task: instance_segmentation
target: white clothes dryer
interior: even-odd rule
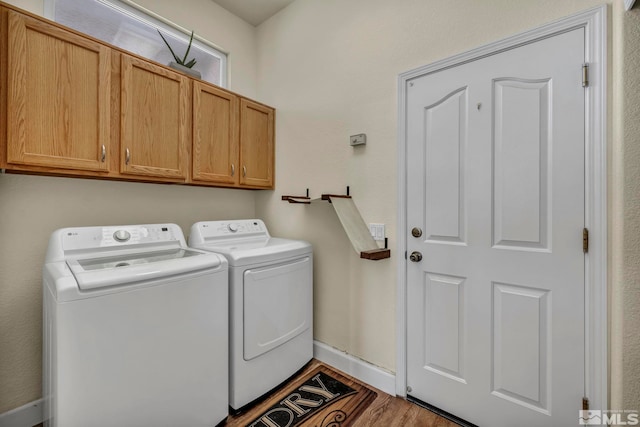
[[[312,332],[313,306],[312,248],[308,242],[271,237],[262,220],[246,220],[198,222],[192,226],[189,241],[190,247],[208,250],[224,255],[229,263],[230,307],[230,340],[229,403],[234,412],[256,400],[286,380],[313,358]]]
[[[43,386],[45,425],[62,427],[111,426],[213,426],[223,421],[228,413],[228,264],[223,256],[188,248],[180,228],[173,224],[66,228],[55,231],[51,236],[43,272]]]

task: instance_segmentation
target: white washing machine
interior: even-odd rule
[[[304,241],[272,238],[261,219],[248,220],[199,222],[192,226],[189,241],[190,247],[213,251],[224,255],[229,263],[230,305],[230,339],[229,404],[233,410],[238,410],[259,398],[286,380],[306,364],[313,357],[312,331],[313,307],[312,249],[310,244]]]
[[[228,264],[223,256],[188,248],[180,228],[173,224],[67,228],[55,231],[51,236],[43,272],[43,390],[46,425],[65,427],[125,426],[129,427],[170,426],[213,426],[224,420],[228,413]]]

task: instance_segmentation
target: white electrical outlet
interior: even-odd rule
[[[370,232],[375,241],[384,241],[385,237],[385,224],[374,223],[370,223],[369,226]]]

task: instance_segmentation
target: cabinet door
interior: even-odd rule
[[[7,64],[8,70],[7,107],[7,164],[11,164],[91,171],[107,171],[109,163],[106,158],[109,152],[110,126],[111,50],[100,44],[13,11],[8,11],[8,47]]]
[[[180,181],[186,179],[187,141],[188,78],[180,74],[141,60],[122,54],[121,104],[121,173]]]
[[[201,82],[193,81],[193,129],[192,176],[193,180],[217,183],[238,184],[238,170],[239,142],[238,137],[239,131],[238,126],[239,104],[237,96]]]
[[[254,187],[272,188],[274,183],[273,175],[274,165],[274,120],[275,114],[273,109],[246,99],[241,98],[240,135],[240,161],[242,169],[239,184]]]

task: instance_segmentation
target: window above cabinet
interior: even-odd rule
[[[161,31],[178,56],[182,56],[186,50],[191,32],[127,0],[45,0],[45,16],[59,23],[131,52],[165,65],[174,60],[168,48],[164,43],[157,30]],[[189,54],[189,58],[194,58],[198,61],[193,68],[202,74],[202,79],[221,87],[227,87],[227,54],[213,44],[201,38],[196,33]]]

